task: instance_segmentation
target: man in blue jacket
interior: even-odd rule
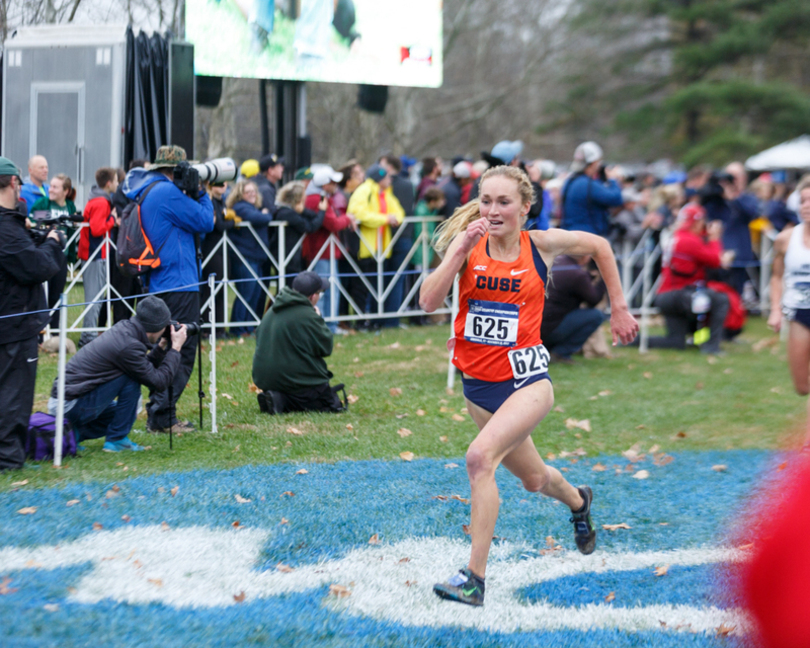
[[[563,186],[562,199],[563,216],[561,225],[563,229],[589,232],[603,237],[607,236],[610,227],[609,208],[619,206],[623,203],[620,184],[611,176],[616,172],[612,169],[607,170],[607,177],[603,178],[601,169],[603,154],[601,147],[595,142],[589,141],[579,145],[575,151],[574,160],[570,168],[572,174]]]
[[[143,192],[148,191],[141,204],[141,219],[143,230],[160,258],[160,265],[144,277],[144,288],[151,294],[160,294],[175,319],[181,323],[200,322],[199,288],[200,270],[196,250],[196,236],[213,231],[214,215],[212,202],[201,186],[196,196],[188,196],[172,182],[174,168],[180,163],[186,161],[186,151],[178,146],[163,146],[158,149],[155,161],[148,169],[134,169],[127,174],[124,183],[124,193],[131,200],[136,200]],[[177,422],[174,408],[192,374],[195,358],[196,336],[189,335],[181,351],[181,366],[175,374],[172,384],[172,401],[167,391],[150,390],[150,400],[147,406],[147,430],[155,432],[167,432],[170,426],[178,432],[195,430],[190,422]]]

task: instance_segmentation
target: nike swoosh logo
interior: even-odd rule
[[[472,588],[468,590],[464,588],[462,588],[462,593],[466,596],[470,596],[475,592],[477,588],[474,586]]]
[[[39,359],[36,357],[34,358],[27,359],[27,361],[28,363],[35,362]]]
[[[511,275],[513,276],[518,275],[524,273],[528,271],[528,269],[524,269],[519,271],[511,270]]]
[[[513,387],[514,389],[518,389],[522,387],[529,379],[528,377],[519,382],[514,382]]]

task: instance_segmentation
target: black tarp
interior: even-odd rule
[[[156,33],[149,38],[142,30],[136,37],[130,27],[127,31],[127,56],[124,161],[127,166],[132,159],[154,160],[158,148],[162,145],[169,144],[168,127],[169,85],[168,50],[171,33],[163,36]]]

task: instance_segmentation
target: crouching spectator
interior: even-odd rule
[[[314,272],[306,271],[299,274],[290,286],[285,286],[263,318],[257,332],[257,341],[253,364],[253,380],[261,391],[258,395],[260,410],[271,414],[293,411],[343,411],[344,407],[335,393],[344,386],[330,387],[329,380],[334,376],[328,369],[324,358],[332,354],[333,336],[317,308],[321,293],[327,289],[329,283]]]
[[[605,285],[601,278],[595,281],[586,269],[591,260],[590,256],[574,258],[566,255],[556,257],[552,267],[551,278],[547,291],[541,328],[541,337],[554,362],[566,364],[574,364],[572,355],[581,350],[586,341],[599,327],[605,319],[603,312],[595,308],[605,295]],[[584,308],[580,307],[583,302],[589,306]]]
[[[106,452],[139,451],[144,448],[127,438],[136,419],[142,384],[156,391],[168,390],[180,366],[181,358],[180,352],[187,337],[185,324],[177,330],[171,326],[171,343],[164,334],[171,321],[171,311],[159,297],[148,296],[138,301],[135,317],[122,321],[81,349],[67,364],[65,380],[65,414],[76,433],[78,443],[84,440],[107,437],[102,449]],[[55,379],[49,402],[49,412],[55,416],[57,404],[57,383]]]
[[[666,348],[685,349],[686,338],[694,329],[698,321],[698,307],[693,299],[697,290],[704,291],[709,300],[708,316],[710,329],[710,339],[699,347],[702,353],[716,354],[720,352],[720,342],[723,338],[724,322],[729,309],[729,299],[726,294],[704,287],[707,268],[720,268],[723,261],[723,250],[721,239],[724,230],[719,220],[706,224],[706,210],[698,204],[688,204],[679,215],[679,229],[675,234],[669,261],[665,260],[662,272],[662,282],[654,303],[666,319],[667,333],[666,337],[650,337],[647,344],[652,348]]]

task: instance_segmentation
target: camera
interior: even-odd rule
[[[204,182],[219,183],[236,180],[237,170],[235,162],[230,158],[221,158],[198,164],[190,164],[184,161],[175,166],[173,172],[173,182],[183,192],[196,199],[199,195],[199,185]]]
[[[59,225],[72,227],[77,224],[83,222],[83,216],[81,212],[70,215],[64,215],[52,217],[50,210],[38,210],[32,211],[31,215],[35,222],[30,231],[39,245],[46,237],[49,232]],[[66,240],[65,234],[62,230],[57,229],[62,247],[64,247]]]
[[[171,335],[172,329],[178,330],[185,324],[172,320],[165,330],[163,336],[171,343]],[[199,334],[201,330],[200,324],[195,322],[185,323],[187,330],[187,335],[191,336]]]
[[[702,205],[705,206],[712,203],[724,201],[724,190],[723,183],[734,183],[734,177],[723,171],[713,171],[705,185],[699,189],[698,193]]]

